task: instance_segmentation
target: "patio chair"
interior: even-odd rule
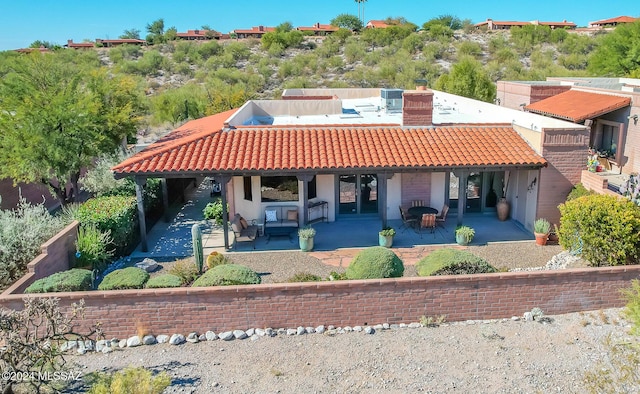
[[[426,206],[424,200],[414,200],[411,202],[411,206],[413,207],[420,206]]]
[[[255,240],[257,236],[258,230],[258,225],[249,225],[243,217],[239,214],[236,214],[231,222],[231,227],[234,234],[234,243],[233,247],[236,251],[238,242],[251,242],[253,249],[255,249]]]
[[[415,228],[415,227],[417,223],[417,219],[413,217],[410,217],[400,205],[399,207],[401,218],[403,223],[400,229],[404,228],[403,232],[410,228]]]
[[[440,226],[446,231],[447,231],[445,225],[446,217],[448,213],[449,207],[446,203],[442,209],[439,215],[437,215],[435,219],[436,221],[436,225]]]
[[[420,229],[430,229],[430,232],[434,234],[435,237],[436,219],[436,214],[423,214],[422,219],[420,223]]]

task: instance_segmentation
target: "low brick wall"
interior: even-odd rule
[[[640,278],[640,266],[623,266],[549,271],[540,271],[398,279],[278,284],[245,286],[81,292],[54,294],[65,307],[82,299],[86,302],[86,314],[82,326],[100,321],[107,337],[126,337],[136,334],[136,326],[143,326],[155,334],[183,333],[268,327],[272,328],[326,325],[371,325],[381,323],[416,322],[422,316],[446,315],[447,322],[473,319],[509,318],[539,306],[548,315],[624,306],[619,289],[630,286],[630,280]],[[23,294],[5,295],[0,298],[0,306],[21,309]]]
[[[608,188],[608,180],[602,176],[597,173],[591,172],[587,170],[583,170],[581,174],[581,182],[586,189],[594,192],[600,194],[610,195],[619,197],[620,195],[609,189]]]
[[[27,265],[27,274],[25,275],[6,290],[3,294],[9,294],[20,293],[36,280],[58,272],[64,271],[70,269],[71,257],[75,250],[75,242],[77,238],[77,230],[79,223],[74,221],[40,246],[42,252]]]

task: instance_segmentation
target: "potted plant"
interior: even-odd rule
[[[507,199],[507,194],[510,177],[510,171],[505,171],[503,180],[503,184],[501,198],[499,198],[496,204],[496,210],[499,221],[505,221],[508,219],[510,211],[510,204]]]
[[[314,246],[314,238],[316,234],[316,230],[311,227],[305,227],[298,230],[298,233],[300,249],[307,252],[312,250]]]
[[[465,225],[458,227],[455,232],[456,240],[456,242],[460,245],[468,245],[472,240],[475,235],[475,230],[468,226],[463,226]]]
[[[540,218],[535,221],[534,226],[534,233],[536,240],[536,245],[546,245],[550,230],[551,226],[549,222],[546,219]]]
[[[379,246],[381,246],[389,248],[392,246],[393,242],[393,237],[395,236],[396,232],[394,228],[388,227],[384,227],[379,233]]]
[[[558,244],[559,242],[559,230],[557,226],[557,224],[553,224],[554,229],[550,231],[549,235],[548,236],[548,243],[554,244]]]

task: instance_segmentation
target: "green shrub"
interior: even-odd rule
[[[364,249],[358,253],[350,264],[346,271],[346,277],[349,279],[367,279],[384,278],[401,277],[404,272],[404,267],[400,258],[392,251],[384,247],[377,246]]]
[[[205,219],[209,220],[213,220],[218,225],[222,225],[223,215],[223,210],[222,201],[219,197],[216,200],[207,204],[203,210],[203,214]]]
[[[595,194],[593,192],[587,189],[580,183],[577,183],[572,189],[568,195],[566,199],[566,201],[570,201],[578,198],[583,196]]]
[[[142,289],[149,278],[149,274],[145,270],[135,267],[127,267],[127,268],[116,270],[106,275],[98,287],[99,290],[110,290],[133,289]]]
[[[116,247],[115,255],[119,256],[127,254],[137,243],[139,239],[137,229],[137,211],[136,198],[133,196],[105,196],[90,199],[80,206],[77,213],[77,219],[82,225],[89,226],[93,225],[99,230],[103,232],[110,232],[113,242]]]
[[[37,280],[25,289],[25,293],[36,293],[59,292],[84,291],[91,290],[92,278],[91,271],[80,269],[72,269],[70,270],[56,273],[44,278]]]
[[[640,335],[640,280],[632,280],[632,285],[630,288],[622,290],[623,295],[627,302],[626,306],[623,313],[632,323],[632,333],[635,335]]]
[[[612,196],[593,194],[568,201],[560,205],[561,223],[559,231],[560,243],[565,249],[573,250],[578,253],[593,266],[632,264],[637,262],[639,254],[640,240],[640,208],[632,202]]]
[[[170,274],[163,274],[150,278],[147,282],[145,286],[147,288],[166,288],[181,287],[183,283],[180,277]]]
[[[235,285],[256,284],[260,284],[261,280],[260,276],[249,268],[245,266],[234,264],[225,264],[214,267],[206,272],[199,278],[195,280],[192,287],[218,286]]]
[[[485,260],[467,251],[448,248],[442,248],[434,251],[420,260],[416,265],[416,269],[419,276],[448,275],[466,274],[487,273],[497,272],[496,268],[492,266]]]
[[[103,270],[113,255],[112,243],[112,239],[109,232],[104,233],[99,230],[93,225],[87,226],[80,226],[78,230],[78,237],[76,241],[76,256],[75,267],[89,267],[92,269],[98,269]]]
[[[150,371],[142,367],[129,367],[121,371],[110,374],[100,373],[95,381],[92,385],[89,393],[94,394],[161,394],[171,383],[171,377],[164,371],[158,374],[154,377]]]
[[[199,275],[198,269],[193,259],[191,257],[186,259],[176,261],[174,265],[169,269],[169,273],[178,277],[181,279],[183,285],[187,285],[192,283]]]
[[[14,210],[0,210],[0,289],[6,287],[24,274],[28,263],[39,254],[41,245],[63,228],[66,224],[63,219],[51,215],[43,204],[31,205],[25,199],[21,199]]]
[[[225,264],[229,264],[230,262],[226,256],[220,253],[214,251],[210,253],[207,257],[206,262],[207,268],[211,269],[212,268],[219,265]]]
[[[286,282],[309,282],[322,281],[321,277],[310,273],[304,272],[300,272],[287,279]]]
[[[347,280],[346,272],[341,272],[331,271],[327,279],[328,280],[332,281],[339,280]]]

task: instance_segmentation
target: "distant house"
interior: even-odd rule
[[[370,20],[365,26],[365,28],[384,28],[382,29],[389,27],[390,25],[385,22],[386,21],[380,20]]]
[[[578,26],[575,23],[564,20],[560,22],[547,22],[535,20],[533,21],[495,21],[491,19],[487,19],[486,21],[475,24],[475,28],[481,28],[485,27],[489,30],[508,30],[514,27],[520,27],[528,25],[533,25],[548,26],[552,29],[560,28],[563,29],[574,29]]]
[[[605,19],[592,22],[589,23],[589,27],[597,27],[601,28],[614,27],[619,24],[626,23],[632,23],[640,19],[640,18],[636,18],[628,16],[619,16],[613,18]]]
[[[180,39],[189,40],[209,40],[214,39],[218,40],[222,38],[223,34],[214,30],[189,30],[186,32],[179,32],[175,35]]]
[[[106,47],[111,47],[128,44],[133,45],[145,45],[147,41],[139,39],[96,39],[96,45]]]
[[[277,29],[274,27],[267,27],[260,25],[261,26],[253,27],[250,29],[236,29],[232,32],[235,33],[236,37],[240,39],[243,38],[261,38],[265,33],[269,32],[273,32]]]
[[[72,39],[68,39],[70,40],[67,40],[67,44],[64,45],[64,47],[72,49],[81,49],[94,48],[95,44],[92,42],[88,42],[74,43]]]
[[[323,36],[328,35],[340,29],[335,26],[328,24],[324,24],[316,23],[315,25],[308,27],[297,27],[296,30],[304,32],[311,32],[317,36]]]

